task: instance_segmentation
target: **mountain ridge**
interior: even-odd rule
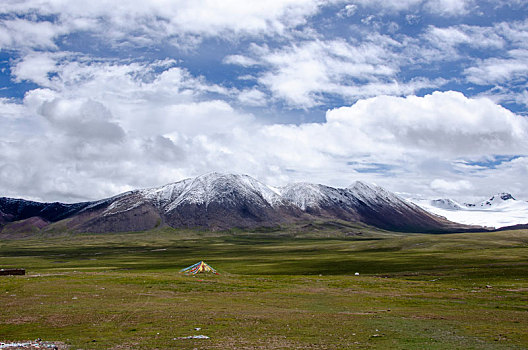
[[[210,173],[157,187],[135,190],[97,201],[70,204],[54,203],[42,203],[4,198],[0,198],[0,227],[8,227],[10,223],[37,217],[49,223],[62,222],[68,229],[81,232],[113,232],[146,230],[165,225],[172,227],[203,228],[214,230],[237,228],[252,228],[262,226],[274,226],[321,219],[358,222],[388,230],[411,232],[452,232],[469,229],[468,227],[450,222],[400,198],[395,194],[377,186],[358,181],[346,188],[336,188],[319,184],[296,183],[277,188],[269,186],[247,175],[216,173]],[[33,221],[38,223],[40,229],[44,229],[42,221]]]

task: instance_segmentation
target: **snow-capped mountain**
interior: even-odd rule
[[[528,202],[515,199],[510,193],[498,193],[485,200],[475,203],[459,203],[451,199],[422,200],[410,199],[410,200],[424,209],[435,214],[440,215],[451,221],[468,225],[476,225],[494,228],[498,228],[522,224],[528,224]]]
[[[489,199],[476,204],[466,204],[467,207],[477,207],[484,208],[495,207],[506,207],[516,202],[516,200],[511,194],[502,192],[504,193],[499,193],[489,198]]]
[[[380,187],[358,181],[348,188],[335,188],[317,184],[297,183],[278,188],[268,186],[246,175],[211,173],[159,187],[132,191],[99,201],[74,204],[55,203],[51,204],[31,202],[4,198],[0,199],[0,214],[5,226],[14,221],[26,220],[33,217],[40,217],[47,223],[66,219],[63,225],[77,231],[90,232],[112,232],[150,229],[162,225],[174,227],[200,227],[212,229],[226,229],[236,227],[274,226],[280,224],[318,220],[342,220],[366,223],[383,229],[414,232],[450,232],[466,228],[434,215]],[[28,211],[27,207],[35,208]]]
[[[169,213],[184,205],[195,205],[208,207],[214,204],[221,204],[225,206],[235,205],[239,197],[244,197],[248,201],[259,207],[277,206],[281,204],[282,200],[278,192],[246,175],[211,173],[204,175],[155,188],[133,191],[117,198],[105,212],[105,214],[112,214],[120,211],[129,210],[141,204],[149,203],[165,213]]]

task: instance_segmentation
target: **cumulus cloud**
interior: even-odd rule
[[[382,96],[360,101],[351,107],[344,107],[327,112],[328,123],[342,123],[370,137],[373,142],[380,142],[425,152],[431,152],[453,156],[463,156],[495,153],[528,152],[528,121],[487,99],[469,99],[457,92],[434,93],[423,97],[410,96],[405,98]]]
[[[14,127],[12,138],[0,141],[0,189],[4,195],[17,194],[37,199],[74,201],[100,198],[133,188],[158,185],[214,170],[246,173],[276,185],[291,181],[307,180],[345,187],[358,178],[374,181],[393,190],[438,191],[444,183],[440,181],[431,184],[431,178],[448,181],[458,176],[456,166],[463,158],[471,159],[494,154],[524,154],[528,152],[528,121],[486,99],[472,99],[455,92],[437,92],[423,97],[411,96],[405,97],[381,96],[359,101],[351,106],[328,110],[325,122],[296,125],[278,124],[265,125],[222,101],[200,101],[200,96],[211,90],[204,81],[193,79],[180,72],[167,82],[158,71],[147,83],[142,80],[118,80],[113,90],[111,74],[99,83],[109,85],[105,93],[95,93],[94,80],[84,81],[77,93],[87,97],[70,97],[49,89],[36,90],[26,96],[23,105],[3,102],[21,120],[34,128],[29,138],[22,127]],[[460,191],[474,191],[461,178],[455,180]],[[188,84],[200,87],[203,93],[188,94],[185,88]],[[416,180],[404,184],[397,182],[402,178]],[[133,101],[125,101],[128,95],[136,96]],[[125,94],[119,95],[118,86],[122,86]],[[377,172],[364,172],[370,168],[377,168]],[[111,71],[112,65],[106,65],[105,72]],[[516,165],[517,172],[522,171],[522,165]],[[30,191],[26,186],[30,181],[33,185]],[[132,67],[119,67],[127,72]]]
[[[43,103],[40,108],[39,113],[47,119],[53,126],[71,137],[75,137],[77,141],[81,140],[89,142],[107,142],[111,143],[120,142],[125,138],[125,131],[116,123],[112,121],[112,116],[110,112],[105,106],[98,102],[88,99],[67,100],[61,99],[55,99]]]
[[[31,53],[26,55],[16,63],[12,70],[12,74],[15,78],[15,82],[30,81],[44,87],[47,87],[51,86],[50,75],[56,72],[56,66],[58,58],[56,54],[49,53]]]
[[[194,76],[171,60],[148,63],[131,63],[108,60],[94,61],[79,57],[65,59],[46,52],[33,54],[15,63],[14,72],[17,79],[35,82],[44,87],[28,91],[22,103],[3,99],[0,134],[5,135],[0,146],[0,184],[3,195],[22,195],[29,198],[66,201],[100,198],[123,190],[174,181],[190,174],[207,172],[213,161],[203,157],[211,140],[227,140],[235,128],[246,127],[254,122],[252,116],[234,109],[229,103],[213,97],[232,94],[229,90]],[[26,69],[32,62],[49,62],[34,70]]]

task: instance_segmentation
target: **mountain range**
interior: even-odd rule
[[[449,198],[430,200],[410,199],[408,200],[430,212],[444,217],[451,221],[469,225],[478,225],[496,229],[510,226],[528,224],[528,202],[516,199],[509,193],[498,193],[485,200],[474,203],[462,203]]]
[[[468,226],[454,223],[421,208],[380,187],[359,181],[346,188],[335,188],[319,184],[297,183],[277,188],[266,185],[247,175],[212,173],[158,187],[131,191],[98,201],[71,204],[34,202],[21,199],[0,198],[0,229],[4,232],[18,232],[47,230],[51,227],[77,232],[92,232],[97,233],[147,230],[162,226],[178,228],[201,228],[213,230],[266,227],[318,220],[338,220],[361,223],[383,229],[397,231],[442,233],[476,229]]]

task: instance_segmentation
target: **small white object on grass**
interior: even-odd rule
[[[359,273],[357,272],[353,275],[358,276],[359,276]]]
[[[210,337],[209,336],[201,335],[192,335],[190,336],[184,337],[174,338],[174,340],[181,339],[210,339]]]

